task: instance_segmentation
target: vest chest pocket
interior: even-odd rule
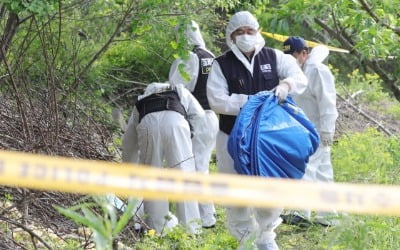
[[[271,72],[264,72],[262,73],[264,80],[268,81],[269,79],[269,81],[273,79],[273,73]]]
[[[266,89],[266,90],[270,90],[274,88],[276,85],[277,87],[278,82],[274,82],[274,76],[273,72],[263,72],[262,74],[262,78],[263,78]]]

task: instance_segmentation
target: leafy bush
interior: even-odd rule
[[[336,181],[343,182],[361,182],[387,184],[394,184],[399,183],[399,175],[400,171],[398,167],[400,163],[400,143],[398,139],[388,137],[379,132],[375,129],[372,128],[363,133],[357,133],[350,135],[345,135],[340,138],[337,144],[333,145],[332,161],[335,173]]]
[[[308,249],[312,250],[331,249],[337,250],[348,249],[360,250],[367,249],[400,249],[400,242],[397,240],[400,236],[400,218],[396,217],[367,215],[343,214],[339,225],[334,227],[326,228],[314,225],[305,230],[301,230],[293,226],[282,225],[278,228],[277,239],[279,246],[283,249]],[[400,183],[400,174],[398,166],[400,165],[400,141],[396,138],[386,136],[375,129],[371,128],[363,132],[342,136],[332,148],[332,162],[335,173],[335,182],[365,183],[396,184]]]
[[[357,250],[370,249],[374,249],[378,250],[385,249],[400,249],[400,243],[398,240],[400,236],[400,219],[396,217],[368,216],[351,216],[350,220],[343,220],[343,224],[333,230],[324,241],[325,241],[327,245],[326,249],[353,249]]]
[[[400,164],[400,141],[396,138],[388,137],[374,129],[370,128],[366,132],[343,136],[339,139],[338,143],[333,146],[332,160],[335,172],[336,181],[343,182],[391,184],[399,184],[400,180],[400,171],[398,167]],[[400,242],[397,240],[400,236],[400,219],[396,217],[353,215],[345,219],[342,224],[332,230],[324,241],[328,249],[400,249]]]

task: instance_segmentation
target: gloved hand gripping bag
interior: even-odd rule
[[[315,127],[308,119],[300,109],[289,96],[283,103],[279,103],[278,98],[272,93],[268,91],[263,91],[251,96],[240,112],[237,118],[228,140],[228,150],[234,161],[234,167],[239,174],[258,176],[300,179],[304,174],[309,157],[315,152],[319,144],[319,139],[317,131]]]

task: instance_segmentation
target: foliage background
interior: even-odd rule
[[[337,181],[398,184],[399,149],[398,130],[400,126],[399,55],[399,0],[370,1],[364,0],[295,1],[279,0],[208,0],[194,1],[142,0],[0,0],[0,149],[14,150],[82,158],[119,161],[121,128],[110,118],[116,108],[122,111],[122,121],[127,119],[137,96],[149,82],[167,80],[169,67],[175,57],[188,54],[185,41],[175,41],[174,26],[192,19],[198,22],[209,49],[218,55],[226,50],[224,30],[231,14],[240,10],[248,10],[256,15],[264,31],[286,35],[300,35],[305,38],[349,50],[349,54],[332,52],[328,62],[335,74],[338,92],[339,118],[333,156]],[[398,219],[393,217],[352,216],[341,227],[326,229],[314,227],[305,232],[289,227],[280,227],[278,241],[282,249],[295,249],[299,247],[306,249],[398,249]],[[70,222],[59,218],[50,205],[68,206],[80,201],[79,196],[14,189],[3,187],[1,191],[3,208],[0,220],[7,223],[0,231],[0,249],[36,241],[41,236],[14,236],[13,231],[30,221],[45,226],[44,231],[76,228]],[[122,234],[141,245],[187,249],[215,246],[217,250],[234,248],[236,244],[221,223],[215,231],[209,231],[204,238],[193,240],[178,230],[163,240],[146,235],[140,239],[128,226]],[[90,247],[90,236],[85,240],[77,241],[64,240],[71,249]],[[268,46],[282,48],[279,42],[265,38]],[[56,222],[57,227],[44,222],[50,217]],[[51,237],[43,236],[43,242],[53,242]],[[222,208],[219,212],[221,222],[224,216]],[[65,234],[58,237],[65,239]]]

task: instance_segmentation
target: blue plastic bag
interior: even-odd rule
[[[316,128],[308,119],[300,108],[296,106],[293,100],[289,97],[284,102],[280,104],[276,96],[270,91],[262,91],[250,97],[248,101],[240,112],[237,118],[228,140],[228,150],[234,161],[234,167],[239,174],[272,177],[300,179],[304,174],[309,157],[316,151],[319,144],[319,137]]]

